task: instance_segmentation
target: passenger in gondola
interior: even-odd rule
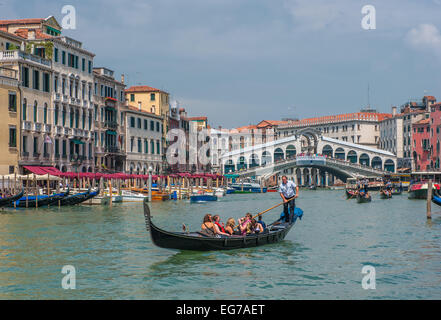
[[[227,221],[225,228],[225,232],[229,234],[229,235],[233,235],[235,232],[234,228],[235,226],[235,222],[234,218],[229,218]]]
[[[241,233],[241,235],[245,235],[248,233],[249,233],[252,217],[251,213],[247,213],[244,218],[242,218],[238,219],[239,228]]]
[[[262,219],[262,217],[263,216],[259,215],[257,223],[258,222],[262,227],[263,231],[265,231],[267,229],[266,224]]]
[[[224,233],[225,233],[225,229],[223,223],[220,223],[220,217],[219,215],[215,215],[214,217],[213,215],[213,220],[214,224],[218,226],[219,230]]]
[[[264,230],[263,229],[262,225],[259,223],[254,219],[252,219],[250,224],[251,230],[250,234],[251,233],[257,234],[259,233],[263,233]]]
[[[229,235],[228,234],[221,231],[215,223],[213,223],[213,220],[211,215],[210,214],[206,214],[204,217],[203,222],[201,226],[202,233],[203,233],[209,236],[225,235]]]

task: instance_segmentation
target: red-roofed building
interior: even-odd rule
[[[441,139],[441,103],[431,104],[430,123],[431,129],[431,136],[432,154],[431,167],[434,169],[439,171],[441,166],[440,160],[441,156],[441,147],[440,143]]]
[[[62,29],[55,18],[52,16],[50,16],[46,18],[24,19],[0,20],[0,29],[1,29],[10,33],[19,35],[25,30],[39,30],[39,37],[48,36],[60,36]],[[28,38],[27,36],[24,38]]]

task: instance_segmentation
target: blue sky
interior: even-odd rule
[[[65,34],[83,42],[84,47],[96,54],[95,65],[110,67],[118,75],[125,73],[127,85],[144,84],[166,90],[193,116],[207,115],[212,126],[234,127],[256,123],[263,119],[279,120],[283,117],[297,117],[301,118],[358,111],[367,104],[367,87],[369,82],[371,106],[382,112],[390,112],[391,105],[399,105],[412,98],[420,98],[426,94],[434,95],[441,100],[441,80],[438,71],[441,65],[441,0],[424,0],[420,1],[398,0],[365,1],[351,0],[330,1],[324,0],[142,0],[121,1],[111,0],[66,1],[0,0],[0,19],[47,17],[52,14],[61,22],[63,5],[72,5],[76,8],[77,30],[65,30]],[[376,30],[361,29],[361,8],[368,4],[376,7]]]

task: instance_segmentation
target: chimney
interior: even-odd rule
[[[28,40],[35,40],[36,33],[35,29],[29,29],[28,32]]]
[[[393,117],[396,116],[397,112],[397,107],[396,106],[392,106],[392,115]]]
[[[139,112],[140,110],[141,112],[141,106],[142,104],[140,100],[138,103]]]
[[[124,84],[125,78],[124,74],[122,74],[121,77],[121,83]]]

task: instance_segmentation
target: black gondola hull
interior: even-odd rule
[[[24,189],[22,189],[21,192],[13,196],[2,198],[0,200],[0,207],[4,207],[7,206],[16,201],[22,197],[24,193]]]
[[[287,223],[276,226],[272,231],[265,232],[261,234],[255,234],[243,237],[241,236],[223,236],[219,238],[206,236],[199,233],[188,233],[170,232],[160,229],[152,223],[150,215],[150,210],[148,206],[148,202],[144,200],[144,212],[147,231],[150,232],[152,242],[159,247],[169,249],[200,251],[223,250],[228,250],[253,247],[279,242],[283,240],[292,227],[294,223]]]

